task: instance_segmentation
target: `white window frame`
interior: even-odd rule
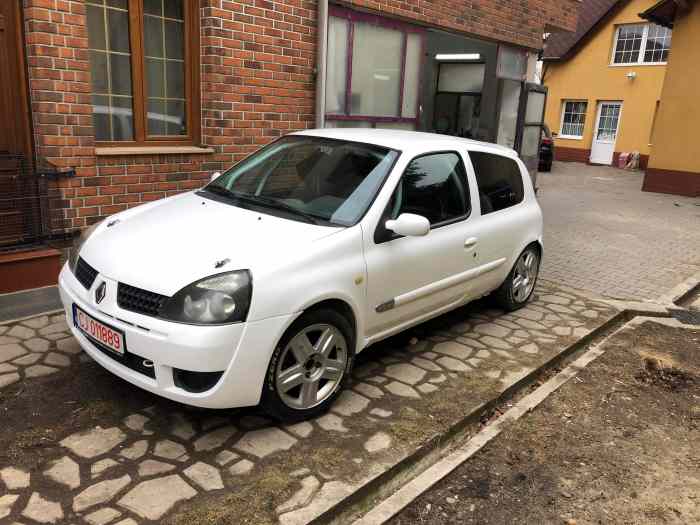
[[[648,40],[649,30],[652,24],[650,23],[630,23],[617,25],[615,29],[615,36],[612,48],[610,62],[611,67],[649,66],[667,65],[667,61],[655,62],[645,62],[644,57]],[[629,25],[642,25],[644,28],[637,61],[628,63],[615,63],[615,57],[619,36],[621,28]],[[672,30],[670,30],[672,35]]]
[[[561,114],[559,132],[558,136],[555,138],[563,139],[578,140],[582,140],[585,132],[585,127],[587,119],[588,113],[588,100],[582,99],[562,99]],[[583,129],[581,135],[567,135],[562,133],[564,125],[564,120],[566,111],[566,107],[567,103],[586,103],[586,110],[584,114],[584,118]]]

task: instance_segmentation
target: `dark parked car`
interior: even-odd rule
[[[544,172],[550,172],[554,156],[554,142],[549,126],[545,125],[542,128],[542,136],[539,155],[539,171]]]

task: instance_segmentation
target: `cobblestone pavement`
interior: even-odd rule
[[[611,297],[626,299],[656,299],[700,270],[700,199],[640,192],[643,177],[641,173],[574,163],[555,163],[551,173],[539,175],[539,200],[545,216],[545,254],[541,274],[542,278]]]
[[[147,402],[112,421],[98,416],[80,428],[71,428],[56,437],[40,427],[31,431],[42,438],[13,455],[0,451],[0,523],[74,523],[131,525],[152,522],[187,523],[306,523],[411,453],[424,442],[448,428],[616,313],[610,306],[568,289],[541,283],[530,306],[506,315],[479,302],[442,317],[360,354],[352,383],[329,412],[313,421],[279,427],[253,411],[193,411],[122,384],[135,398],[143,395]],[[96,366],[79,351],[60,317],[39,317],[2,328],[0,347],[0,399],[19,398],[49,382],[52,374],[97,375]],[[53,409],[49,406],[27,406],[32,415]],[[86,404],[84,399],[68,399],[62,402]],[[14,432],[4,425],[0,432]]]

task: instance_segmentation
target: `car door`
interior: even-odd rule
[[[474,283],[476,295],[483,295],[497,288],[506,278],[523,243],[534,224],[541,219],[532,206],[527,206],[525,182],[529,176],[526,167],[515,159],[490,150],[470,150],[468,154],[469,160],[467,167],[470,174],[475,179],[479,203],[478,210],[473,213],[473,222],[478,232],[478,261],[483,271],[480,279]]]
[[[371,342],[391,334],[421,319],[429,317],[464,301],[472,285],[467,272],[475,267],[474,246],[475,233],[471,218],[471,210],[476,203],[471,194],[463,157],[459,152],[445,151],[420,155],[408,163],[375,229],[365,240],[365,255],[367,266],[367,318],[366,332]],[[385,228],[386,220],[398,218],[403,212],[425,216],[431,223],[429,234],[421,237],[401,237]]]

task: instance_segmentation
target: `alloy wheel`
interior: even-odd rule
[[[290,408],[301,410],[310,409],[322,403],[334,393],[344,376],[348,360],[347,342],[341,331],[331,324],[320,323],[303,328],[291,338],[281,353],[275,372],[275,380],[277,391],[282,401]]]
[[[518,303],[526,301],[530,295],[535,285],[539,268],[539,258],[537,254],[534,250],[526,250],[519,258],[516,264],[512,284],[512,290],[513,296]]]

